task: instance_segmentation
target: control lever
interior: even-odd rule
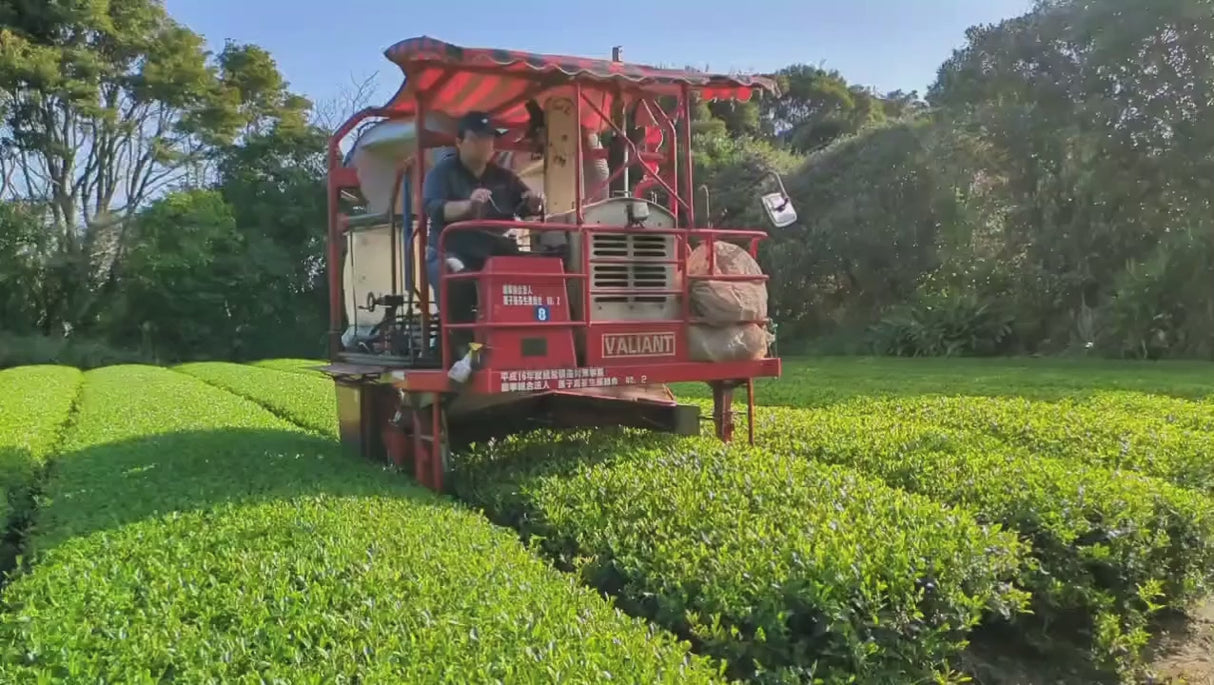
[[[378,298],[375,293],[369,292],[366,298],[366,304],[358,306],[358,309],[365,311],[371,311],[380,306],[394,309],[402,307],[405,303],[405,299],[403,295],[386,295]]]

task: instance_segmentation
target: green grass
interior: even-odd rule
[[[333,441],[306,433],[252,404],[183,374],[146,367],[112,367],[87,374],[77,422],[49,480],[33,543],[34,566],[11,582],[0,599],[0,682],[418,682],[711,682],[714,671],[667,635],[623,614],[529,554],[512,533],[491,526],[473,512],[409,485],[404,477],[340,455]]]

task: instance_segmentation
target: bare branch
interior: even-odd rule
[[[371,103],[378,89],[375,83],[379,72],[374,72],[360,79],[351,74],[350,83],[340,89],[338,94],[313,107],[312,121],[314,125],[326,131],[334,131],[348,118]]]

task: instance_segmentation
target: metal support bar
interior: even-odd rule
[[[626,134],[626,132],[621,129],[606,115],[602,111],[596,104],[585,98],[585,103],[600,117],[609,123],[616,132],[621,135],[628,148],[636,155],[638,159],[642,157],[640,150],[635,143]],[[687,207],[687,203],[680,194],[673,189],[660,175],[651,176],[671,197],[676,198],[679,204],[684,207]],[[580,105],[584,98],[579,87],[578,90],[578,103]],[[578,117],[581,111],[579,106],[578,111]],[[580,144],[579,146],[579,159],[580,157]]]

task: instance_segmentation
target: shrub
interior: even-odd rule
[[[910,400],[897,400],[862,408],[861,413],[873,411],[915,417],[924,423],[955,427],[994,436],[1043,456],[1055,457],[1067,462],[1136,471],[1163,479],[1183,487],[1214,493],[1214,434],[1171,423],[1144,412],[1111,411],[1107,403],[1089,406],[1078,400],[1066,399],[1049,403],[1039,403],[1017,398],[929,397]]]
[[[175,369],[254,402],[297,425],[327,436],[338,437],[338,428],[334,384],[328,377],[318,374],[312,375],[222,362],[203,362],[180,365]]]
[[[118,364],[151,362],[150,356],[138,351],[117,348],[101,340],[88,338],[33,335],[16,335],[0,332],[0,369],[32,365],[61,365],[84,370]]]
[[[68,419],[82,380],[81,372],[73,368],[54,366],[31,366],[0,371],[0,529],[10,533],[9,528],[23,527],[32,507],[31,489],[35,482],[38,470],[59,443],[61,432]],[[8,569],[14,550],[7,544],[0,554],[0,572]],[[16,538],[1,539],[4,543],[16,543]]]
[[[1207,498],[1152,478],[1043,457],[969,431],[933,426],[930,414],[920,422],[904,403],[872,402],[865,405],[822,411],[764,409],[758,426],[765,445],[778,450],[869,472],[890,484],[975,513],[981,521],[994,522],[1019,531],[1032,543],[1034,563],[1027,567],[1023,582],[1034,593],[1034,611],[1042,621],[1060,620],[1079,610],[1095,633],[1093,647],[1106,665],[1133,666],[1146,637],[1145,620],[1156,603],[1181,605],[1205,592],[1214,578],[1214,504]]]
[[[1167,423],[1181,429],[1202,432],[1214,432],[1214,402],[1199,402],[1178,398],[1139,392],[1106,391],[1094,393],[1079,405],[1107,417],[1111,414],[1134,417],[1154,423]]]
[[[152,368],[116,367],[88,373],[77,423],[47,489],[48,501],[34,543],[36,565],[7,588],[0,604],[0,682],[442,682],[710,682],[714,671],[670,637],[626,616],[526,552],[512,533],[494,528],[474,513],[424,492],[367,463],[342,458],[334,441],[306,434],[247,402],[182,374]]]
[[[706,652],[729,661],[737,674],[784,682],[824,678],[833,683],[855,677],[857,682],[907,682],[948,672],[947,661],[963,647],[967,633],[987,610],[1010,614],[1018,609],[1022,595],[1007,585],[1022,561],[1022,548],[1014,536],[922,498],[899,492],[852,471],[754,450],[733,450],[711,440],[684,440],[601,430],[576,433],[539,433],[485,446],[458,459],[452,479],[460,496],[487,509],[493,517],[543,541],[546,550],[576,567],[584,581],[618,595],[626,606],[694,639]]]
[[[249,365],[256,367],[318,376],[324,378],[329,378],[314,368],[328,364],[326,360],[307,359],[279,358],[281,359],[269,359],[253,362]]]
[[[912,301],[895,307],[869,329],[868,338],[873,352],[879,355],[945,357],[995,354],[1003,349],[1012,331],[1012,317],[972,293],[948,294],[918,294]]]

